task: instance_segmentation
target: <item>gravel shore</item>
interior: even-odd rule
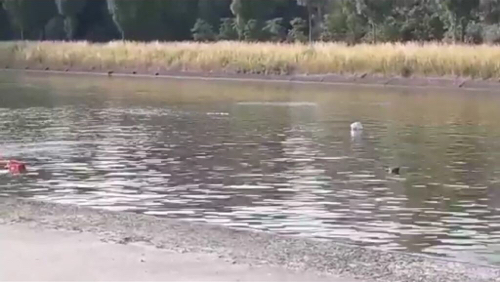
[[[355,282],[354,280],[339,278],[328,275],[320,275],[310,272],[291,271],[282,267],[254,266],[250,264],[236,264],[218,257],[217,255],[202,253],[181,253],[160,249],[142,243],[126,244],[115,244],[107,242],[102,242],[95,234],[35,228],[25,224],[15,224],[11,225],[0,225],[0,281],[24,281],[28,280],[45,281],[196,281],[272,281]]]
[[[470,264],[397,252],[388,252],[346,245],[333,242],[328,242],[282,236],[261,232],[239,231],[212,225],[187,222],[137,214],[113,212],[68,205],[54,204],[8,198],[2,198],[0,202],[0,227],[5,226],[43,230],[47,232],[55,230],[90,235],[102,242],[110,242],[126,245],[145,244],[154,251],[159,249],[180,254],[186,254],[216,257],[223,268],[222,260],[230,264],[274,268],[263,272],[294,271],[310,277],[321,277],[331,275],[327,281],[337,281],[335,277],[340,277],[342,281],[352,281],[356,279],[362,281],[404,282],[408,281],[443,282],[487,282],[500,281],[500,268]],[[283,281],[278,278],[269,278],[274,281]]]

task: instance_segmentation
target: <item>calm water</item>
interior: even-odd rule
[[[442,91],[421,91],[357,88],[298,86],[259,83],[173,81],[65,76],[17,75],[0,73],[0,155],[24,160],[29,163],[29,174],[20,177],[0,174],[0,196],[13,196],[213,223],[237,228],[269,231],[283,234],[334,240],[392,250],[401,250],[450,257],[456,259],[500,265],[500,100],[500,95],[483,93],[446,93]],[[358,136],[351,136],[349,126],[352,121],[361,121],[366,129]],[[387,175],[385,166],[403,166],[401,176]]]

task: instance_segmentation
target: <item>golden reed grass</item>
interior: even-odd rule
[[[488,45],[458,45],[435,43],[420,44],[416,43],[396,44],[363,44],[350,46],[340,43],[290,44],[231,42],[202,43],[188,42],[157,42],[145,43],[116,41],[108,43],[68,42],[24,42],[0,42],[0,67],[31,66],[35,67],[92,69],[99,70],[129,69],[245,73],[274,74],[359,74],[363,73],[387,76],[441,76],[492,79],[500,79],[500,47]]]

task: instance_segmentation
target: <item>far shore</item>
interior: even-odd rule
[[[491,45],[460,45],[433,43],[379,44],[363,44],[350,46],[340,43],[315,43],[310,46],[306,44],[251,43],[226,41],[211,43],[181,42],[151,42],[147,43],[120,41],[106,43],[31,41],[0,42],[0,70],[21,70],[54,73],[93,74],[113,76],[180,78],[223,80],[236,80],[348,85],[418,88],[439,88],[481,90],[497,90],[500,85],[500,47]]]
[[[272,83],[288,83],[322,85],[339,85],[348,86],[371,87],[405,88],[418,89],[435,89],[476,91],[497,92],[500,88],[500,81],[483,80],[459,78],[417,77],[385,77],[370,75],[341,75],[335,74],[313,75],[275,75],[253,74],[244,74],[209,72],[169,71],[157,71],[153,72],[145,70],[141,71],[132,71],[128,69],[121,69],[105,71],[95,70],[89,70],[80,68],[54,69],[38,67],[10,68],[0,68],[0,71],[7,72],[48,74],[71,75],[82,75],[116,77],[163,79],[185,79],[198,80],[221,81],[261,82]]]

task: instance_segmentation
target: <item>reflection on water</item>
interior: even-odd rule
[[[496,264],[500,263],[500,127],[496,122],[500,116],[498,109],[499,97],[487,94],[410,93],[400,90],[380,90],[209,82],[140,80],[74,77],[10,76],[0,74],[0,155],[28,161],[30,172],[23,177],[0,174],[0,195],[21,197],[214,223],[237,228],[269,231],[284,234],[337,240],[391,250],[403,250]],[[363,133],[351,135],[349,124],[360,120],[364,126]],[[388,175],[384,169],[393,166],[402,166],[402,175]]]

